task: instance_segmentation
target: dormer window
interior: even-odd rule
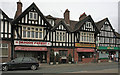
[[[86,22],[86,28],[91,28],[91,22]]]
[[[29,19],[32,20],[37,20],[37,13],[35,12],[29,12]]]
[[[48,19],[48,21],[53,27],[54,25],[54,20],[50,19]]]

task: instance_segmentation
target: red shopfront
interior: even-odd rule
[[[95,58],[94,57],[95,49],[94,49],[94,44],[91,46],[91,44],[87,45],[89,44],[85,45],[87,44],[83,44],[86,46],[84,49],[83,46],[83,45],[82,43],[81,45],[80,44],[78,48],[78,44],[77,46],[76,44],[77,48],[75,48],[75,62],[82,63],[86,63],[93,62]],[[88,48],[86,47],[93,47],[93,48]],[[81,49],[80,47],[81,47],[82,47]]]
[[[49,52],[47,51],[49,51],[47,46],[51,46],[51,43],[50,42],[46,42],[32,41],[14,41],[15,45],[15,49],[14,47],[15,53],[15,57],[33,57],[37,59],[42,63],[46,63],[49,62],[49,58],[48,60],[49,56]]]

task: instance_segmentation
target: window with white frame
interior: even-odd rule
[[[59,41],[64,42],[65,40],[65,32],[59,31],[56,32],[56,37],[57,41]]]
[[[86,22],[86,26],[87,28],[91,28],[91,22]]]
[[[23,25],[23,31],[22,29],[23,37],[23,38],[28,39],[43,39],[43,27],[30,27],[26,26],[25,28]]]
[[[85,32],[81,32],[80,34],[80,38],[81,38],[80,42],[94,42],[94,33]]]
[[[0,44],[0,57],[8,57],[8,44],[7,43],[4,43]]]
[[[32,20],[37,20],[37,16],[38,16],[36,12],[29,12],[29,19]]]

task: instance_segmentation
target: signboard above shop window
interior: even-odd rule
[[[51,46],[52,45],[51,42],[47,42],[35,41],[25,41],[19,40],[15,40],[14,43],[14,45],[21,45],[34,46]]]
[[[79,43],[75,43],[75,47],[95,47],[95,44],[85,44]]]

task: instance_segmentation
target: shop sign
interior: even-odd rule
[[[97,49],[101,49],[110,50],[119,50],[119,48],[117,47],[106,47],[100,46],[98,47],[97,48]]]
[[[46,42],[34,41],[25,41],[15,40],[14,43],[14,45],[21,45],[34,46],[51,46],[52,45],[51,42]]]
[[[87,44],[75,43],[75,47],[95,47],[95,44]]]

